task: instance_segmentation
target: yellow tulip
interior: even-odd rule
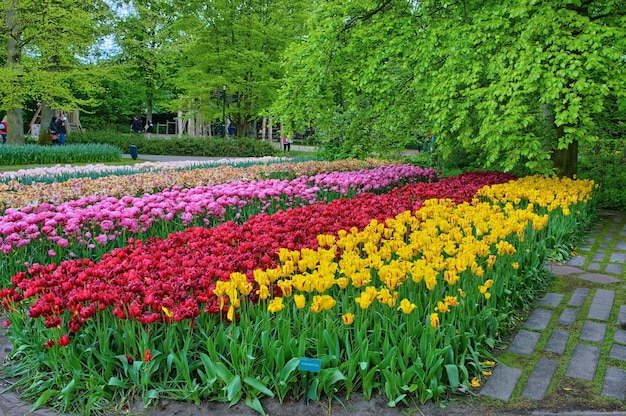
[[[356,301],[362,309],[367,309],[373,302],[376,298],[378,294],[377,289],[371,286],[368,286],[365,291],[366,292],[361,292],[361,296],[356,298]]]
[[[444,313],[449,311],[448,305],[444,302],[438,301],[438,304],[436,308],[435,306],[435,310],[440,312]]]
[[[400,304],[400,307],[398,307],[398,311],[399,310],[406,314],[410,314],[417,306],[409,301],[408,299],[403,299]]]
[[[175,315],[171,312],[170,312],[168,308],[164,306],[162,306],[162,310],[168,318],[171,318]]]
[[[269,296],[270,295],[268,286],[263,285],[259,287],[259,288],[256,292],[259,296],[260,299],[267,299]]]
[[[479,387],[482,385],[477,377],[474,377],[471,381],[471,387],[475,387],[473,388]]]
[[[456,296],[447,296],[444,298],[444,302],[449,306],[454,307],[458,305],[458,300]]]
[[[279,298],[275,298],[271,301],[270,302],[268,306],[268,311],[271,313],[275,313],[280,311],[284,308],[283,299],[282,297],[277,297]]]
[[[297,308],[299,309],[303,309],[306,303],[306,299],[304,295],[303,295],[297,294],[299,295],[294,295],[294,300]]]
[[[430,314],[430,324],[433,328],[437,328],[440,326],[440,322],[438,313],[435,312],[435,313]]]
[[[351,313],[347,313],[343,315],[342,316],[342,320],[345,325],[351,325],[354,321],[355,315]]]

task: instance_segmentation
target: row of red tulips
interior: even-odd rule
[[[363,194],[351,199],[340,199],[326,205],[319,203],[311,206],[295,208],[269,215],[261,214],[252,217],[242,225],[228,222],[214,228],[193,228],[172,234],[166,239],[153,238],[145,242],[131,240],[128,246],[114,250],[97,263],[88,259],[64,261],[59,265],[32,265],[27,272],[20,272],[12,278],[13,286],[0,291],[3,306],[10,309],[25,298],[30,305],[31,318],[43,318],[47,327],[66,327],[71,332],[75,332],[98,311],[111,307],[115,315],[122,319],[131,318],[143,323],[174,320],[193,319],[202,312],[219,313],[222,308],[213,291],[216,281],[228,279],[232,272],[244,272],[253,283],[253,269],[275,267],[278,263],[278,249],[285,248],[291,250],[305,248],[317,248],[316,236],[321,233],[336,234],[340,229],[363,228],[373,219],[382,222],[403,212],[419,209],[423,200],[433,198],[449,198],[459,202],[471,200],[478,189],[486,185],[506,182],[515,178],[511,175],[491,172],[475,172],[445,179],[432,184],[412,184],[383,195]]]

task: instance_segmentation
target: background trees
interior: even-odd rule
[[[191,1],[171,0],[125,0],[82,4],[60,1],[9,0],[0,6],[5,14],[0,97],[3,109],[16,112],[9,121],[19,127],[20,110],[29,99],[67,109],[77,106],[92,113],[99,126],[127,120],[140,111],[150,120],[153,109],[184,112],[221,125],[223,86],[239,99],[228,106],[227,113],[242,134],[252,134],[254,120],[273,115],[289,132],[314,129],[329,158],[390,154],[432,130],[444,156],[460,149],[471,150],[481,163],[507,169],[523,166],[533,171],[572,175],[576,172],[578,146],[591,146],[601,139],[624,136],[625,112],[626,1],[550,0],[463,1],[405,0],[320,1],[234,0]],[[100,35],[114,35],[115,44],[93,51]],[[107,15],[112,7],[116,24],[108,26]]]

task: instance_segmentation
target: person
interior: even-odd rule
[[[56,129],[58,136],[58,145],[64,146],[65,142],[65,137],[67,132],[66,127],[66,118],[64,113],[61,113],[59,117],[57,118],[56,123]]]
[[[5,115],[0,122],[0,134],[2,138],[2,144],[4,145],[6,142],[8,131],[7,117]]]
[[[153,123],[150,121],[148,121],[147,126],[146,132],[148,133],[152,133],[154,132],[153,127]]]
[[[53,116],[49,124],[48,129],[53,146],[54,145],[58,145],[57,126],[57,117]]]
[[[291,140],[290,139],[288,136],[286,136],[282,139],[283,149],[285,151],[290,151]]]
[[[132,132],[136,134],[138,134],[144,130],[144,127],[141,120],[136,116],[134,116],[133,120],[130,126]]]

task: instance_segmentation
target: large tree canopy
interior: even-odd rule
[[[538,172],[556,172],[563,175],[575,175],[578,143],[597,140],[597,116],[606,110],[608,101],[624,99],[626,42],[626,1],[528,1],[524,0],[444,2],[436,1],[379,0],[361,2],[356,6],[339,1],[321,2],[309,38],[293,48],[288,60],[288,78],[281,107],[287,119],[300,123],[313,119],[330,133],[329,143],[340,143],[344,153],[356,148],[377,149],[371,142],[388,145],[405,141],[420,128],[433,131],[444,146],[460,145],[482,150],[485,164],[499,162],[504,169],[511,169],[519,162]]]

